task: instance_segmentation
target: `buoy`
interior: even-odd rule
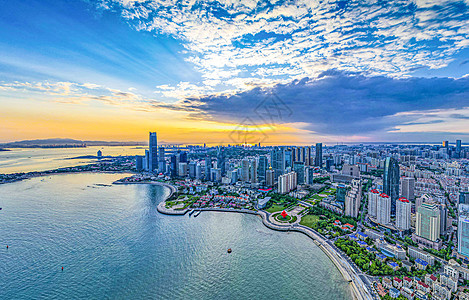
[[[8,249],[9,247],[7,244],[6,248]]]
[[[63,265],[61,269],[62,269],[63,272],[64,269]]]
[[[230,248],[226,251],[229,253],[233,252],[232,251],[232,249]]]

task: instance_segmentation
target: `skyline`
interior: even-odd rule
[[[30,139],[67,138],[92,140],[143,141],[147,131],[158,131],[160,140],[170,143],[236,144],[240,142],[238,132],[249,131],[252,143],[309,145],[318,142],[434,142],[460,139],[464,141],[469,134],[469,1],[405,1],[357,3],[341,1],[316,2],[300,1],[255,2],[251,1],[202,3],[187,1],[166,2],[162,1],[110,1],[42,1],[8,1],[0,16],[0,142]]]

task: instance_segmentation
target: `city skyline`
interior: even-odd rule
[[[159,131],[158,140],[168,143],[195,144],[225,144],[308,145],[317,143],[358,142],[429,142],[465,140],[469,133],[469,63],[468,37],[469,3],[465,1],[404,1],[361,4],[343,1],[312,2],[308,1],[282,2],[182,2],[177,5],[159,1],[108,0],[67,2],[45,1],[12,1],[5,3],[0,18],[0,142],[49,138],[69,138],[89,140],[144,141],[147,137],[141,132]]]

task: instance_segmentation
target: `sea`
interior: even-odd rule
[[[169,188],[147,184],[115,185],[111,183],[127,174],[78,173],[37,177],[23,181],[0,185],[0,288],[0,299],[352,299],[351,289],[332,262],[308,237],[299,233],[288,233],[273,231],[265,227],[258,216],[218,212],[204,212],[197,217],[163,215],[157,212],[156,206],[169,195]],[[229,247],[233,253],[226,253]]]

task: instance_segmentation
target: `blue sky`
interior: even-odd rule
[[[100,1],[8,1],[3,3],[0,13],[0,108],[9,119],[0,130],[0,140],[56,136],[80,138],[80,131],[49,131],[53,126],[44,126],[36,131],[26,130],[13,120],[14,114],[21,114],[21,105],[30,107],[29,115],[40,119],[46,110],[49,114],[47,120],[68,114],[91,124],[90,110],[104,114],[129,114],[133,119],[146,119],[142,128],[155,127],[171,122],[203,127],[206,132],[222,123],[225,133],[248,118],[253,126],[269,127],[272,142],[355,141],[434,141],[467,137],[469,131],[469,1],[215,1],[211,2],[177,1],[104,0]],[[255,108],[273,93],[292,113],[287,117],[276,119],[274,124],[267,124]],[[195,142],[175,133],[185,125],[177,125],[171,132],[175,142]],[[114,137],[114,139],[135,138],[130,134]],[[106,139],[108,130],[95,137]]]

